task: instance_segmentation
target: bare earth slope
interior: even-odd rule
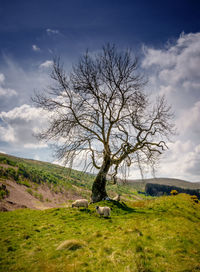
[[[71,205],[72,201],[79,198],[89,198],[90,192],[85,184],[87,184],[89,175],[84,175],[79,172],[74,170],[70,171],[71,176],[69,176],[67,169],[53,164],[26,159],[19,158],[5,154],[0,154],[0,211],[7,211],[21,208],[42,209],[67,206]]]
[[[69,206],[72,200],[80,198],[79,194],[75,192],[72,193],[71,191],[55,192],[46,185],[42,185],[35,187],[35,184],[31,184],[31,188],[27,188],[25,185],[18,184],[14,181],[10,180],[0,181],[0,186],[4,184],[9,192],[9,196],[4,198],[0,202],[0,210],[4,211],[8,210],[14,210],[20,208],[40,209],[44,209],[56,207],[62,207]]]

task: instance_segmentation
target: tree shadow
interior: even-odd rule
[[[79,211],[82,212],[88,213],[92,213],[92,211],[88,208],[80,208]]]
[[[110,201],[112,204],[113,209],[115,207],[122,210],[128,212],[126,213],[131,213],[136,212],[136,209],[133,208],[128,206],[123,202],[119,202],[114,200],[110,200]]]

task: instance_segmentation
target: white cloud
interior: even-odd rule
[[[14,89],[6,88],[4,87],[5,83],[5,77],[3,73],[0,73],[0,96],[5,96],[10,97],[16,95],[17,95],[17,93]]]
[[[40,148],[47,147],[47,145],[38,141],[34,136],[34,131],[39,128],[41,129],[45,127],[46,121],[46,114],[43,113],[41,109],[35,108],[25,104],[15,108],[7,112],[0,112],[0,119],[2,124],[0,127],[0,139],[5,142],[11,144],[11,143],[23,148]]]
[[[49,60],[44,61],[46,62],[41,63],[39,67],[42,68],[48,68],[52,66],[53,65],[53,61]]]
[[[31,63],[26,69],[20,65],[14,60],[8,56],[4,54],[3,57],[3,61],[0,65],[0,70],[5,75],[4,84],[0,84],[1,89],[3,89],[4,96],[0,97],[0,109],[5,110],[13,108],[20,105],[30,103],[30,98],[33,94],[35,90],[41,90],[49,84],[50,79],[48,74],[45,69],[38,69],[38,63]],[[9,106],[7,100],[7,94],[9,93],[14,95],[16,92],[15,99],[9,99]],[[16,91],[14,92],[5,92],[5,89],[10,89]],[[9,82],[9,86],[5,85]]]
[[[160,166],[157,170],[157,175],[160,176],[175,178],[179,178],[184,180],[193,181],[200,181],[200,167],[199,169],[200,161],[200,145],[197,145],[193,142],[189,140],[185,142],[183,141],[177,140],[176,142],[169,145],[170,149],[171,150],[167,151],[161,162]]]
[[[193,151],[189,152],[188,155],[187,160],[185,166],[186,164],[186,171],[188,171],[190,173],[194,174],[198,176],[200,175],[200,145],[199,145],[195,147]]]
[[[17,93],[14,89],[4,88],[3,89],[0,85],[0,96],[5,96],[9,97],[17,95]]]
[[[54,34],[60,34],[59,30],[52,29],[48,28],[47,30],[46,28],[46,31],[49,35]]]
[[[3,84],[5,80],[5,77],[3,73],[0,73],[0,84]]]
[[[45,143],[37,143],[39,144],[27,143],[29,144],[24,144],[24,148],[32,149],[45,148],[49,146]]]
[[[14,129],[9,125],[5,126],[7,127],[1,127],[0,125],[0,140],[5,142],[12,143],[16,142]]]
[[[34,160],[40,160],[40,159],[39,155],[35,155],[34,158]]]
[[[159,49],[144,47],[145,56],[142,63],[142,67],[145,69],[149,76],[149,86],[158,94],[165,94],[172,107],[176,117],[175,121],[177,126],[178,134],[173,144],[170,144],[170,151],[167,152],[161,163],[158,173],[158,175],[174,177],[196,181],[200,181],[200,173],[199,169],[200,155],[199,149],[200,145],[200,130],[199,126],[200,120],[200,33],[192,33],[188,34],[182,33],[175,43]]]
[[[8,112],[1,112],[0,115],[0,119],[1,117],[4,121],[8,122],[15,119],[15,120],[18,119],[23,120],[27,122],[40,117],[41,115],[41,110],[40,110],[36,108],[32,107],[29,105],[24,104],[24,105],[15,108]]]
[[[156,82],[159,87],[162,86],[161,94],[168,90],[168,94],[174,95],[175,93],[179,92],[179,94],[189,92],[199,92],[200,82],[200,33],[192,34],[184,34],[183,32],[175,44],[163,49],[156,49],[144,47],[145,58],[143,60],[142,64],[143,68],[147,69],[151,71],[151,83],[155,82],[155,76],[156,78]]]
[[[41,50],[38,46],[34,44],[33,46],[32,44],[32,50],[36,52],[42,51]]]
[[[180,133],[184,133],[188,131],[195,133],[199,133],[197,134],[200,135],[200,125],[199,127],[200,121],[200,100],[196,102],[192,107],[185,110],[182,113],[177,121],[177,125],[179,132]]]

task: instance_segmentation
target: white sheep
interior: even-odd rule
[[[118,201],[119,203],[121,195],[119,194],[113,198],[113,200]]]
[[[109,217],[110,215],[111,209],[108,207],[102,207],[96,206],[96,210],[97,212],[100,216],[103,215],[105,217]]]
[[[84,199],[79,199],[75,201],[72,203],[72,208],[75,207],[79,207],[77,208],[82,207],[88,208],[88,200]]]

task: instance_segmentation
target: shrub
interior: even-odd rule
[[[36,192],[34,193],[34,197],[38,199],[43,202],[44,198],[43,200],[43,195]]]
[[[17,163],[13,161],[6,157],[2,156],[0,158],[0,163],[7,164],[11,166],[16,166],[17,164]]]
[[[3,183],[1,187],[0,185],[0,199],[3,199],[9,196],[9,192],[5,185]]]
[[[13,168],[9,168],[11,167],[8,168],[5,170],[7,174],[7,176],[15,180],[16,182],[19,178],[19,175],[17,171]]]
[[[19,180],[18,179],[17,184],[23,185],[27,187],[31,187],[30,183],[26,180]]]
[[[178,194],[177,190],[171,190],[170,194],[173,195],[177,195]]]
[[[28,188],[26,191],[30,194],[33,195],[33,193],[32,189]]]
[[[196,195],[192,195],[191,198],[195,203],[198,203],[199,201],[197,196]]]

